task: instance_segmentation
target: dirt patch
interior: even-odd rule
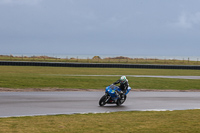
[[[101,91],[105,91],[105,89],[78,89],[62,88],[31,88],[21,89],[5,88],[0,88],[0,92],[30,92],[45,91],[89,91],[94,92]],[[138,92],[142,91],[143,92],[148,92],[146,91],[150,92],[152,91],[155,92],[200,92],[200,90],[190,89],[192,90],[165,90],[149,89],[133,89],[130,91],[134,91]]]

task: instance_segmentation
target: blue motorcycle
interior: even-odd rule
[[[122,94],[121,91],[122,91],[119,87],[112,84],[112,85],[106,87],[105,91],[105,95],[103,95],[99,101],[99,105],[102,106],[104,106],[106,104],[117,104],[115,105],[119,106],[124,103],[127,97],[127,95],[131,89],[131,87],[128,87],[128,88],[125,94]]]

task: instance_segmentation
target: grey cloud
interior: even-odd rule
[[[35,5],[42,1],[43,0],[1,0],[0,3],[0,4],[9,5]]]
[[[180,54],[193,54],[195,50],[199,48],[198,43],[200,41],[199,36],[200,32],[199,28],[200,18],[199,1],[191,1],[189,2],[184,0],[170,1],[150,0],[152,1],[130,0],[125,1],[117,0],[104,0],[100,1],[88,0],[61,0],[57,1],[53,0],[4,0],[4,2],[0,1],[0,47],[1,45],[0,53],[6,51],[27,52],[38,51],[46,53],[56,51],[54,52],[70,53],[91,53],[90,49],[92,48],[92,53],[110,53],[111,50],[123,54],[129,53],[140,54],[171,54],[171,51],[175,54],[176,50],[172,50],[170,49],[173,47],[181,50]],[[20,48],[14,48],[10,49],[11,46],[15,47],[20,45]],[[44,48],[49,46],[49,49]],[[37,49],[39,46],[40,50]]]
[[[181,13],[180,17],[179,15],[177,20],[176,22],[172,22],[171,25],[172,26],[177,27],[184,28],[188,29],[193,28],[197,25],[197,26],[199,25],[200,27],[200,12],[197,12],[192,14],[190,13]]]

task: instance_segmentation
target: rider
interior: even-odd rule
[[[121,76],[121,78],[112,84],[114,84],[115,85],[120,83],[120,84],[119,88],[123,91],[121,92],[120,92],[122,97],[122,99],[127,90],[129,85],[128,81],[126,77],[127,76]]]

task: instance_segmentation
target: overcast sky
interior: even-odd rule
[[[157,56],[200,56],[200,0],[115,0],[0,0],[0,54],[67,54],[87,54],[100,55],[104,54],[108,55],[112,54],[117,55],[134,55]]]

